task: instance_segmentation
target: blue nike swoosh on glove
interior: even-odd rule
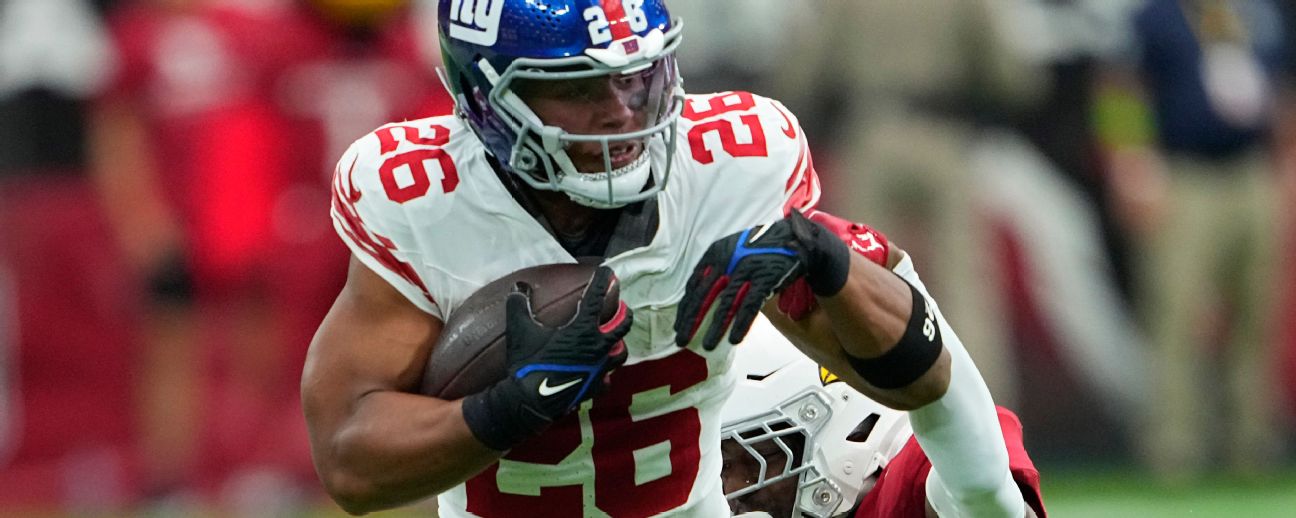
[[[787,248],[747,248],[748,238],[753,229],[745,229],[739,237],[737,245],[724,275],[731,275],[737,265],[742,259],[752,255],[775,254],[795,257],[797,253],[792,250]],[[765,227],[762,226],[762,234]],[[758,239],[759,235],[755,237]]]

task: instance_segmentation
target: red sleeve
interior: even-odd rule
[[[924,518],[926,506],[925,483],[932,464],[914,438],[910,438],[903,448],[889,463],[880,475],[876,485],[865,497],[855,514],[855,518],[894,517]],[[1022,439],[1022,427],[1018,418],[1013,412],[1002,407],[997,407],[998,416],[1009,457],[1011,474],[1021,490],[1025,501],[1042,518],[1047,517],[1042,501],[1042,495],[1039,485],[1039,474],[1025,449]]]
[[[1042,493],[1040,486],[1040,476],[1024,446],[1023,435],[1023,428],[1019,419],[1012,411],[1002,407],[997,407],[1000,422],[1009,456],[1010,468],[1013,478],[1021,489],[1026,502],[1037,514],[1041,518],[1046,518],[1047,514],[1043,504]]]
[[[810,210],[805,214],[808,218],[826,227],[844,241],[850,249],[875,263],[885,267],[890,247],[888,240],[883,234],[861,223],[855,223],[822,211]],[[817,306],[817,302],[805,279],[801,278],[795,281],[779,295],[779,310],[794,320],[799,320],[805,317]]]
[[[901,518],[925,518],[925,483],[927,474],[930,468],[930,462],[915,439],[911,437],[896,456],[891,459],[886,467],[880,474],[876,484],[866,495],[856,511],[855,518],[874,518],[878,517]]]

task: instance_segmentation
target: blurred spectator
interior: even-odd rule
[[[982,372],[997,402],[1012,405],[1016,398],[1015,368],[1006,325],[1001,276],[990,246],[991,228],[983,217],[978,177],[967,165],[977,133],[973,117],[989,104],[1027,101],[1039,86],[1005,51],[1002,28],[993,17],[986,0],[952,2],[938,7],[908,0],[820,2],[804,13],[814,18],[795,46],[797,52],[778,77],[778,94],[792,105],[809,107],[801,116],[813,130],[817,119],[837,121],[836,135],[827,153],[821,153],[823,170],[837,173],[825,181],[825,205],[879,228],[927,263],[918,265]]]
[[[1044,437],[1084,440],[1043,451],[1107,450],[1119,430],[1084,434],[1076,423],[1110,423],[1140,412],[1139,340],[1120,296],[1104,239],[1116,236],[1093,203],[1103,198],[1090,188],[1101,185],[1088,123],[1093,56],[1112,51],[1122,38],[1112,26],[1129,0],[978,0],[955,3],[940,9],[912,1],[825,1],[794,10],[778,3],[725,0],[683,4],[685,21],[696,29],[680,48],[692,66],[682,71],[688,91],[697,92],[718,84],[768,93],[791,106],[813,137],[826,185],[825,206],[879,226],[924,257],[934,290],[945,292],[944,306],[966,340],[998,401],[1009,404],[1020,398],[1018,385],[1032,388],[1023,414]],[[750,27],[773,24],[779,29],[754,31]],[[1017,364],[1030,364],[1019,376]]]
[[[943,306],[967,343],[997,401],[1023,408],[1023,419],[1031,422],[1042,455],[1119,454],[1112,441],[1123,439],[1119,425],[1142,412],[1141,349],[1136,326],[1125,309],[1106,239],[1104,213],[1095,206],[1100,177],[1089,122],[1094,57],[1113,52],[1125,38],[1118,23],[1129,0],[976,0],[952,3],[936,9],[925,3],[893,0],[854,2],[842,1],[814,3],[813,20],[795,26],[802,31],[788,63],[776,77],[776,95],[798,109],[804,124],[828,134],[834,149],[816,154],[837,177],[826,181],[825,204],[878,226],[928,263],[918,266],[931,277],[932,290],[944,293]]]
[[[1003,28],[1010,55],[1027,65],[1041,86],[1036,95],[978,114],[983,134],[978,140],[971,167],[981,179],[980,189],[997,233],[998,257],[1006,271],[1011,304],[1009,311],[1021,361],[1022,413],[1031,423],[1039,457],[1115,460],[1128,454],[1129,434],[1146,411],[1145,342],[1129,309],[1125,236],[1107,208],[1103,164],[1098,153],[1092,118],[1095,104],[1094,83],[1102,60],[1126,50],[1131,37],[1124,21],[1139,0],[991,0],[993,15]]]
[[[97,118],[104,182],[122,236],[138,269],[154,280],[146,402],[146,437],[152,452],[151,483],[158,496],[184,492],[196,484],[237,512],[263,512],[299,497],[304,484],[315,485],[296,389],[305,347],[340,286],[347,253],[330,235],[327,219],[328,179],[337,156],[353,140],[388,121],[419,117],[448,107],[417,38],[404,1],[284,0],[253,2],[230,0],[139,0],[114,14],[112,25],[123,63],[110,91],[99,102]]]
[[[1132,19],[1139,52],[1126,73],[1114,72],[1105,100],[1108,122],[1103,133],[1112,158],[1111,184],[1117,210],[1141,247],[1144,314],[1154,347],[1152,405],[1145,451],[1152,468],[1170,482],[1200,476],[1214,453],[1212,423],[1230,422],[1222,450],[1230,467],[1248,473],[1273,466],[1279,444],[1276,423],[1273,323],[1280,221],[1273,137],[1275,125],[1291,123],[1274,118],[1277,108],[1290,102],[1278,81],[1282,59],[1292,50],[1275,0],[1150,0]]]
[[[131,322],[136,318],[133,293],[88,172],[86,100],[100,90],[114,62],[100,18],[106,3],[75,0],[8,0],[0,3],[0,514],[67,512],[109,512],[126,508],[134,494]]]

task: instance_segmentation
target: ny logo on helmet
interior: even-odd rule
[[[449,32],[450,37],[483,46],[493,46],[497,40],[500,21],[504,6],[504,0],[452,0],[449,12],[451,22]]]

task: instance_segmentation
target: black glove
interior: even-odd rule
[[[615,317],[601,325],[599,319],[605,295],[614,279],[610,268],[598,267],[571,320],[558,327],[548,327],[535,320],[531,305],[529,284],[518,283],[508,297],[506,307],[507,359],[510,375],[484,391],[464,398],[463,409],[465,420],[476,437],[491,448],[504,451],[545,430],[551,423],[574,409],[581,403],[604,389],[609,372],[625,362],[627,354],[622,338],[630,329],[633,318],[629,309],[621,302]]]
[[[744,338],[765,300],[779,292],[800,276],[805,275],[812,290],[817,296],[832,296],[844,286],[849,271],[850,253],[844,242],[825,227],[804,217],[799,211],[794,210],[788,217],[770,224],[751,228],[724,238],[713,243],[693,270],[677,313],[675,328],[677,345],[684,346],[691,341],[714,302],[719,301],[713,320],[703,340],[703,346],[708,350],[714,349],[725,331],[732,324],[729,341],[736,344]]]

